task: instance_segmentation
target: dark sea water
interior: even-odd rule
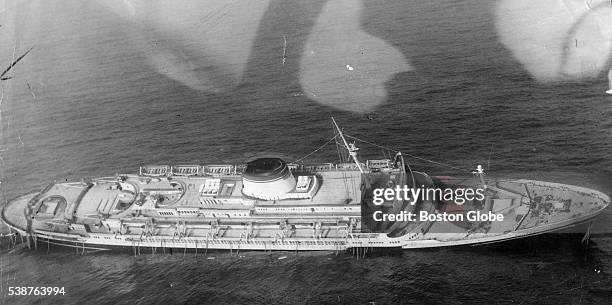
[[[39,189],[49,181],[135,172],[140,164],[238,163],[258,152],[277,152],[297,160],[333,136],[329,117],[333,115],[348,134],[467,170],[487,162],[490,175],[539,179],[592,187],[610,194],[612,190],[612,99],[602,93],[608,88],[604,71],[594,77],[538,83],[497,36],[494,1],[365,1],[358,12],[362,52],[378,48],[374,55],[361,63],[369,69],[364,81],[337,77],[334,64],[344,68],[345,63],[314,47],[334,25],[320,26],[319,16],[335,16],[331,1],[269,1],[251,34],[217,35],[207,49],[191,41],[210,39],[191,27],[165,27],[145,18],[136,20],[124,17],[112,6],[77,1],[37,2],[19,7],[14,19],[0,20],[0,61],[9,62],[15,45],[22,51],[35,44],[34,50],[12,71],[13,79],[3,82],[1,188],[3,201]],[[136,258],[132,252],[82,255],[67,249],[6,251],[8,240],[4,239],[0,256],[0,303],[5,304],[295,304],[547,304],[610,304],[612,297],[612,213],[609,209],[594,224],[590,246],[580,246],[580,237],[549,236],[494,246],[367,253],[363,258],[351,252],[293,253],[217,252],[195,257],[194,253],[152,254],[145,250]],[[41,286],[65,286],[65,297],[8,297],[7,286]],[[197,17],[197,6],[185,21],[216,31],[232,13]],[[435,174],[460,174],[455,170],[413,160],[413,167]],[[332,146],[311,157],[312,161],[337,160],[337,152]],[[382,150],[362,145],[362,157],[381,158]],[[322,54],[325,65],[306,67],[310,54]],[[339,27],[350,23],[351,17],[337,13]],[[340,10],[358,6],[352,2],[338,1]],[[287,38],[286,63],[282,65],[283,37]],[[353,32],[348,28],[339,39],[351,40]],[[380,79],[381,87],[370,88],[372,79]],[[307,83],[316,72],[323,81]],[[155,54],[155,40],[166,50]],[[214,53],[217,46],[227,46],[227,52]],[[304,82],[314,86],[307,92]]]

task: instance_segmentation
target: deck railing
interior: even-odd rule
[[[212,176],[241,175],[247,166],[243,165],[217,164],[219,165],[177,165],[173,166],[165,165],[140,166],[140,175],[154,177],[177,175],[175,176]],[[292,172],[315,172],[338,171],[356,171],[360,169],[355,163],[337,163],[301,164],[289,163],[288,166]],[[390,160],[386,159],[382,160],[368,160],[365,164],[361,164],[362,168],[371,169],[390,168]]]

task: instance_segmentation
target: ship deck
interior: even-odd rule
[[[129,176],[121,182],[122,187],[118,187],[117,179],[100,178],[90,184],[78,183],[59,183],[47,188],[41,193],[22,196],[12,201],[3,209],[2,218],[13,228],[22,232],[38,232],[47,237],[54,234],[63,238],[72,236],[76,238],[107,238],[103,236],[137,237],[141,240],[179,239],[232,240],[233,244],[257,240],[261,242],[293,241],[300,246],[300,240],[328,240],[335,246],[339,243],[352,244],[347,238],[361,237],[359,228],[350,228],[350,219],[362,217],[358,209],[341,213],[298,213],[259,214],[253,211],[258,207],[278,207],[289,206],[311,208],[319,206],[361,206],[361,173],[354,171],[326,171],[315,174],[322,183],[317,195],[310,199],[260,200],[244,196],[236,189],[229,189],[217,199],[237,199],[232,203],[205,204],[201,200],[201,190],[209,177],[179,177],[150,179],[135,175]],[[603,193],[582,187],[537,181],[493,179],[489,181],[487,191],[489,202],[469,202],[461,206],[444,203],[437,205],[437,212],[466,214],[469,210],[504,214],[504,220],[499,222],[449,221],[436,221],[426,226],[413,227],[416,231],[404,231],[397,239],[377,237],[378,241],[368,241],[369,245],[400,246],[412,247],[413,240],[434,240],[452,243],[476,243],[480,235],[488,241],[503,236],[517,236],[554,228],[571,225],[572,221],[584,221],[601,212],[610,203],[610,198]],[[205,214],[165,216],[144,213],[134,213],[133,206],[125,207],[122,203],[142,192],[154,193],[167,192],[169,200],[163,209],[196,208]],[[434,177],[438,184],[448,187],[475,187],[474,179],[460,179],[448,177]],[[217,179],[239,185],[240,176],[228,175]],[[26,216],[27,210],[36,211],[44,205],[49,205],[44,212],[31,214],[31,225]],[[309,249],[313,245],[305,242],[300,249]],[[205,213],[222,210],[222,214]],[[226,214],[234,209],[235,215]]]

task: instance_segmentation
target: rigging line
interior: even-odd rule
[[[307,158],[308,157],[317,152],[325,146],[335,139],[336,139],[336,136],[334,136],[325,143],[310,153],[305,156],[294,161],[291,163],[295,163]]]
[[[338,155],[338,159],[340,163],[342,163],[344,162],[343,153],[342,155],[342,150],[340,149],[341,145],[339,142],[338,138],[339,134],[336,130],[335,128],[334,128],[335,142],[336,148]]]
[[[344,185],[345,190],[347,199],[351,198],[350,197],[349,187],[347,184],[347,180],[346,173],[343,169],[342,171],[342,178]],[[340,144],[337,137],[335,140],[335,142],[339,158],[339,162],[342,163],[346,162],[345,161],[343,157],[342,151],[341,151],[340,147],[344,145]],[[348,156],[347,159],[350,159],[350,156]]]
[[[400,157],[402,161],[402,165],[403,165],[408,168],[409,172],[410,172],[411,178],[413,182],[413,189],[416,189],[416,180],[414,174],[414,173],[411,168],[409,164],[410,163],[405,162],[405,161],[403,157],[404,156],[400,156]],[[404,171],[405,173],[405,168]]]
[[[403,152],[402,153],[402,154],[412,158],[420,160],[441,166],[446,167],[452,168],[457,170],[464,171],[470,173],[472,172],[466,169],[462,168],[461,168],[447,164],[420,157]],[[346,137],[365,143],[371,145],[397,153],[400,151],[387,147],[383,146],[370,142],[361,139],[345,134]]]
[[[405,153],[402,153],[402,154],[410,157],[416,159],[420,160],[434,164],[444,167],[448,167],[454,169],[467,172],[467,173],[471,173],[471,171],[466,169],[439,162],[431,160],[413,155]]]
[[[338,158],[339,162],[342,162],[342,158],[338,142],[337,135],[336,131],[334,129],[334,144],[336,148],[336,151],[338,155]]]
[[[339,142],[338,135],[339,137],[339,135],[338,131],[334,128],[335,141],[336,149],[338,154],[339,162],[344,164],[344,160],[342,151],[340,147],[342,146]],[[342,179],[347,199],[350,197],[349,191],[346,179],[346,174],[343,170],[342,173]]]
[[[340,163],[344,163],[344,160],[342,151],[340,147],[344,144],[340,144],[339,141],[338,137],[340,136],[339,132],[334,127],[334,138],[338,155]],[[347,184],[346,177],[346,172],[342,170],[342,178],[344,186],[347,199],[349,199],[350,195],[349,188]],[[351,156],[347,157],[350,158],[350,157]]]
[[[343,134],[347,137],[364,143],[371,145],[387,150],[392,151],[396,153],[400,151],[391,148],[380,145],[370,142],[354,137],[347,134]]]

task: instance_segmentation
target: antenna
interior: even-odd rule
[[[358,159],[357,158],[357,151],[360,149],[356,147],[354,143],[349,144],[346,140],[341,130],[332,116],[331,118],[332,122],[339,135],[343,142],[343,143],[348,151],[353,160],[356,164],[360,172],[362,173],[364,172]]]

